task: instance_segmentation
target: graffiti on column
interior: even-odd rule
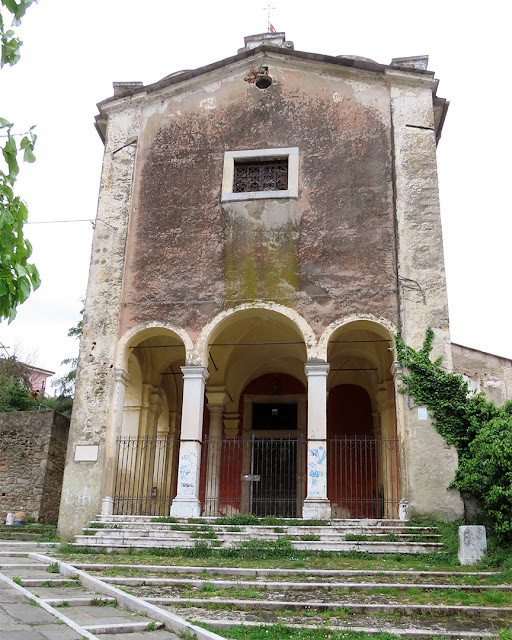
[[[72,515],[71,519],[73,524],[75,525],[79,523],[81,516],[82,507],[92,505],[91,497],[87,485],[84,486],[83,490],[75,491],[75,486],[71,485],[66,488],[65,501],[72,509]]]
[[[195,476],[197,468],[197,455],[193,452],[184,454],[181,458],[179,468],[179,486],[182,493],[189,494],[193,493],[195,485]]]
[[[321,445],[317,447],[309,449],[308,464],[308,473],[309,477],[308,488],[308,496],[324,496],[326,491],[326,451],[324,446]]]

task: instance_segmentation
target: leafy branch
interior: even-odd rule
[[[23,233],[23,226],[27,219],[28,212],[26,204],[13,190],[19,171],[18,152],[23,151],[23,161],[30,163],[35,162],[34,149],[36,136],[33,132],[33,126],[23,137],[18,147],[12,131],[14,124],[0,116],[0,130],[5,130],[5,143],[0,147],[6,166],[6,170],[0,170],[0,320],[8,319],[11,323],[16,314],[16,308],[28,298],[32,289],[37,289],[40,284],[39,274],[35,266],[28,261],[32,253],[32,246]],[[17,37],[13,29],[6,29],[2,10],[6,9],[12,16],[12,26],[18,26],[27,9],[35,0],[0,0],[0,37],[1,47],[0,68],[16,64],[20,57],[21,40]]]

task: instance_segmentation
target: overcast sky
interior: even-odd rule
[[[13,324],[0,323],[0,341],[12,350],[17,344],[23,356],[36,353],[34,365],[63,373],[61,359],[78,354],[78,341],[66,337],[68,328],[76,324],[86,288],[93,228],[89,222],[45,223],[95,218],[103,148],[93,125],[96,103],[112,95],[112,82],[140,80],[148,85],[177,70],[196,68],[235,54],[246,35],[267,31],[267,16],[263,1],[178,2],[161,0],[144,3],[133,0],[41,0],[27,11],[20,31],[23,42],[21,62],[0,72],[0,115],[14,122],[19,133],[37,124],[36,164],[23,166],[16,188],[29,205],[29,222],[25,230],[34,247],[33,257],[42,277],[42,285],[21,308]],[[393,57],[429,54],[429,67],[440,81],[438,94],[451,102],[438,151],[442,217],[449,296],[452,342],[512,358],[510,263],[512,233],[510,84],[504,71],[509,65],[511,11],[509,2],[472,3],[455,1],[420,3],[367,0],[363,2],[274,0],[271,23],[301,50],[332,55],[349,54],[367,57],[388,64]]]

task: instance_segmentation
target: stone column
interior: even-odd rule
[[[177,494],[171,506],[171,515],[175,517],[199,517],[201,513],[201,506],[199,500],[199,482],[203,417],[205,382],[209,375],[206,369],[200,366],[181,366],[184,378],[183,391],[181,434],[179,461]]]
[[[174,457],[174,440],[176,437],[176,425],[177,411],[171,410],[169,413],[169,421],[168,438],[166,454],[165,469],[165,476],[164,491],[165,495],[170,497],[172,488]]]
[[[308,440],[307,463],[307,496],[304,502],[303,513],[303,519],[331,519],[331,506],[327,496],[327,382],[327,375],[329,371],[329,364],[319,361],[305,364],[305,370],[308,381],[308,412],[307,435]]]
[[[114,374],[113,416],[106,439],[106,469],[104,479],[104,488],[101,509],[101,515],[112,515],[113,511],[113,503],[115,484],[115,474],[117,470],[116,458],[117,446],[117,438],[121,432],[123,417],[125,396],[130,377],[126,371],[122,369],[115,369]]]
[[[153,494],[155,465],[155,459],[157,455],[158,445],[157,439],[158,433],[158,421],[163,409],[164,399],[164,394],[160,389],[154,388],[150,395],[148,408],[145,459],[142,497],[145,498],[144,503],[144,508],[148,516],[154,513],[153,508],[154,498]]]
[[[219,516],[220,481],[223,416],[224,411],[225,391],[213,391],[207,390],[208,407],[210,415],[210,427],[209,431],[206,482],[205,493],[205,516]]]

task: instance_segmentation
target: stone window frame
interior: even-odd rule
[[[291,148],[266,149],[233,151],[226,151],[224,154],[224,161],[222,185],[222,194],[221,198],[222,202],[258,199],[279,198],[298,198],[298,183],[299,147],[293,147]],[[284,190],[279,190],[233,193],[234,167],[236,160],[250,161],[283,159],[288,158],[288,189]]]

